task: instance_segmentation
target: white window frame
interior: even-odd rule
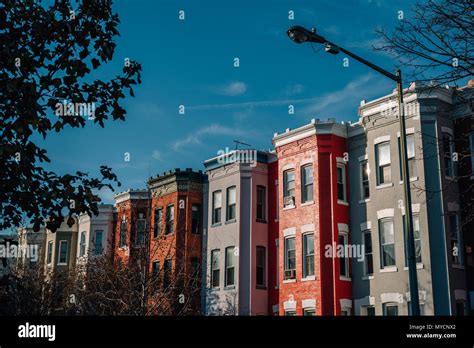
[[[213,225],[222,223],[222,190],[214,190],[212,194],[212,215],[211,220]],[[220,205],[216,207],[216,199],[217,195],[220,195]],[[216,215],[216,209],[220,209],[218,214]],[[218,222],[217,219],[217,215],[218,217]]]
[[[296,205],[296,172],[294,168],[290,168],[288,169],[283,171],[283,203],[284,207],[291,207]],[[287,181],[287,173],[289,173],[290,172],[294,173],[293,174],[293,180],[289,181],[288,179]],[[289,182],[293,182],[293,188],[289,190],[288,186]],[[287,204],[287,198],[288,198],[291,197],[292,204]],[[293,191],[293,195],[290,195],[290,191]]]
[[[369,175],[370,175],[369,163],[368,159],[364,159],[360,161],[359,166],[360,176],[361,174],[360,181],[360,182],[361,201],[364,201],[370,199],[370,179]],[[367,177],[367,185],[369,193],[369,194],[366,198],[365,196],[364,187],[364,183],[363,168],[364,164],[366,165]]]
[[[303,247],[302,254],[302,268],[303,278],[315,277],[315,256],[314,237],[314,233],[312,232],[308,232],[310,233],[306,233],[302,234],[302,249]],[[313,254],[311,255],[307,255],[306,253],[305,242],[305,238],[309,236],[312,236],[313,242]],[[306,259],[311,256],[312,256],[313,261],[313,265],[312,270],[313,268],[313,274],[308,274],[308,270],[306,268]]]
[[[57,265],[67,265],[68,263],[68,258],[69,254],[68,245],[69,245],[67,240],[61,240],[59,241],[58,256],[58,261]],[[66,260],[65,262],[61,262],[61,252],[62,244],[65,243],[66,245]]]
[[[375,156],[376,166],[375,164],[376,170],[376,185],[378,186],[389,185],[393,183],[393,174],[391,166],[392,164],[391,152],[390,141],[384,141],[379,143],[375,144]],[[382,146],[386,146],[384,145],[388,146],[389,159],[389,163],[382,166],[387,167],[391,168],[390,169],[390,182],[381,182],[380,168],[381,168],[380,162],[379,149]]]
[[[341,266],[340,268],[339,275],[340,279],[350,279],[349,260],[349,259],[348,255],[344,255],[344,256],[340,258],[340,262],[342,261],[341,259],[344,259],[345,273],[346,274],[341,274]],[[344,243],[344,247],[343,249],[345,254],[346,246],[347,246],[349,242],[348,235],[348,231],[340,230],[339,229],[338,238],[338,245],[340,245],[340,240],[339,242],[340,237],[343,237]]]
[[[372,276],[374,273],[374,257],[373,253],[374,249],[373,248],[372,233],[371,229],[367,229],[362,231],[363,240],[364,246],[364,275],[367,276]],[[371,250],[370,254],[367,250],[366,244],[366,240],[365,236],[367,235],[371,236],[370,237],[371,245]],[[370,274],[368,271],[368,264],[367,259],[368,261],[368,256],[369,254],[372,260],[372,271]]]
[[[301,200],[302,204],[307,203],[314,202],[314,174],[313,167],[312,163],[308,163],[306,164],[305,164],[300,167],[301,183]],[[306,168],[309,168],[311,172],[311,177],[312,179],[310,183],[306,182],[304,173]],[[307,198],[305,201],[305,196],[307,193],[306,191],[310,185],[312,193],[311,197],[309,194]]]
[[[230,246],[225,248],[225,264],[224,270],[225,268],[224,281],[224,288],[230,288],[235,286],[236,281],[236,277],[235,256],[235,248],[234,246]],[[229,284],[229,278],[227,273],[228,269],[230,269],[233,268],[232,277],[232,284]],[[231,257],[229,258],[228,256],[230,250]],[[232,260],[232,264],[229,263],[230,259]]]
[[[382,304],[383,316],[387,316],[387,307],[393,307],[397,308],[397,315],[395,316],[400,316],[398,303],[392,302],[387,302]]]
[[[380,268],[383,269],[396,267],[396,243],[395,230],[395,226],[393,217],[388,217],[384,218],[380,218],[378,221],[379,236],[380,258]],[[393,243],[383,243],[382,238],[383,232],[381,227],[383,222],[391,222],[394,236],[393,234]],[[383,249],[384,245],[388,245],[389,244],[393,244],[394,252],[394,264],[392,265],[385,265],[384,262],[384,253]]]
[[[237,190],[236,186],[231,186],[226,189],[226,222],[233,221],[237,220],[236,219],[237,198]],[[229,201],[231,191],[235,192],[234,193],[235,201],[232,203],[230,203],[230,199]],[[233,217],[229,217],[231,209],[232,206],[233,210]]]
[[[342,169],[342,181],[343,199],[339,199],[339,179],[336,171],[337,189],[337,199],[338,203],[346,204],[347,202],[347,194],[346,175],[346,168],[345,164],[339,163],[337,163],[337,172],[338,170],[338,169]]]
[[[296,237],[293,235],[284,238],[284,280],[289,280],[296,279]],[[295,268],[290,269],[286,267],[289,265],[289,260],[288,256],[289,250],[294,250],[295,254]],[[287,240],[291,239],[291,237],[294,241],[294,245],[295,243],[294,249],[287,249]],[[294,271],[295,275],[295,277],[286,277],[286,271]]]
[[[82,257],[86,255],[87,244],[86,235],[86,231],[82,231],[80,235],[79,256]]]
[[[211,277],[210,282],[210,288],[216,289],[220,288],[220,249],[212,249],[211,252],[210,272]],[[218,279],[217,284],[215,287],[213,283],[215,279],[214,274],[215,271],[217,271]],[[217,268],[213,268],[215,257],[216,259],[215,255],[217,255],[217,263],[216,261]]]

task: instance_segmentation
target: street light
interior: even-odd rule
[[[365,65],[366,65],[389,78],[397,83],[400,132],[400,142],[402,159],[401,163],[402,167],[402,178],[404,185],[404,197],[405,213],[404,220],[407,245],[409,279],[410,289],[410,306],[412,315],[417,316],[421,315],[420,314],[417,276],[412,214],[411,195],[409,175],[405,120],[403,98],[402,78],[400,69],[397,70],[395,75],[334,43],[331,42],[324,37],[317,34],[315,29],[309,30],[300,26],[293,26],[288,29],[287,34],[292,41],[299,44],[307,42],[311,42],[325,45],[326,52],[333,54],[344,53]]]

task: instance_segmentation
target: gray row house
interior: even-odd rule
[[[365,245],[364,262],[352,261],[353,298],[356,315],[408,315],[410,299],[407,262],[403,222],[405,211],[403,204],[403,185],[400,166],[400,140],[397,95],[395,91],[390,95],[368,102],[363,101],[359,109],[359,122],[348,128],[349,142],[350,204],[352,243]],[[412,206],[420,305],[421,315],[437,315],[466,314],[468,310],[466,280],[464,265],[464,249],[461,231],[460,200],[459,187],[456,179],[457,165],[454,149],[453,98],[455,88],[429,88],[412,84],[405,92],[405,107],[409,170],[412,195]]]

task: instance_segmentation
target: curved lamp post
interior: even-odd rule
[[[400,127],[400,137],[402,174],[402,178],[404,186],[404,199],[405,213],[404,220],[407,245],[409,279],[410,291],[410,303],[411,313],[414,317],[420,315],[417,275],[414,237],[413,228],[412,212],[411,195],[409,175],[405,120],[403,98],[402,78],[400,69],[397,69],[395,75],[355,54],[331,42],[324,37],[317,34],[315,29],[309,30],[300,26],[293,26],[288,29],[287,34],[291,40],[298,44],[309,42],[321,44],[325,44],[325,51],[335,55],[342,52],[378,72],[384,75],[397,83],[399,119]]]

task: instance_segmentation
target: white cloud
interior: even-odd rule
[[[371,72],[348,83],[343,89],[329,93],[324,95],[316,101],[307,106],[303,109],[302,113],[306,115],[317,116],[318,113],[327,113],[329,112],[335,116],[343,116],[336,114],[344,109],[347,110],[347,105],[351,105],[355,112],[357,110],[358,102],[363,98],[378,92],[382,95],[388,93],[390,81],[384,78],[380,78]]]
[[[308,104],[312,107],[316,107],[320,104],[320,108],[329,106],[339,102],[346,102],[348,96],[361,95],[366,96],[370,94],[374,91],[374,88],[381,88],[380,80],[385,78],[377,76],[371,72],[350,82],[342,89],[318,96],[307,98],[292,98],[272,100],[254,101],[238,103],[216,104],[205,104],[192,106],[188,107],[188,110],[216,110],[242,108],[265,107],[279,106],[292,104],[293,105]],[[367,85],[368,82],[375,79],[379,82]],[[380,89],[380,95],[388,91],[385,89]]]
[[[203,139],[207,136],[214,136],[218,135],[231,136],[240,136],[249,133],[241,129],[228,127],[217,124],[211,124],[211,125],[201,128],[188,135],[184,138],[176,141],[172,144],[172,149],[175,151],[180,151],[184,148],[191,145],[198,145],[202,144]]]
[[[296,95],[301,93],[304,91],[305,87],[301,84],[297,83],[298,84],[294,84],[286,86],[285,90],[285,94],[288,96]]]
[[[217,89],[217,93],[228,96],[236,96],[244,94],[247,90],[247,86],[244,82],[238,81],[234,81],[224,85]]]
[[[159,161],[163,160],[162,155],[160,151],[155,149],[156,150],[153,150],[152,154],[152,158]]]

